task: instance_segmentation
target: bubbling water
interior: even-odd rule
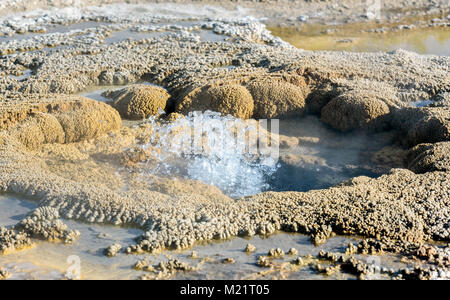
[[[149,119],[153,131],[149,142],[143,146],[145,151],[151,154],[146,166],[146,171],[153,175],[160,176],[181,177],[200,181],[217,187],[223,192],[231,197],[236,198],[259,193],[270,189],[269,178],[275,173],[279,166],[277,156],[267,152],[259,151],[257,145],[258,122],[239,119],[229,116],[223,116],[219,113],[207,111],[205,112],[193,112],[170,123],[159,123],[155,117]]]

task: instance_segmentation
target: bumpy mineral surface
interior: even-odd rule
[[[61,14],[57,22],[51,18],[30,16],[26,24],[14,24],[13,19],[4,16],[0,25],[0,108],[0,192],[25,196],[38,202],[40,207],[12,228],[0,228],[0,253],[24,249],[32,245],[35,239],[72,243],[80,234],[68,228],[60,219],[138,227],[146,232],[134,244],[124,247],[126,253],[141,253],[191,247],[199,242],[241,236],[267,235],[280,231],[308,234],[317,246],[336,235],[357,235],[366,238],[365,244],[349,246],[348,253],[387,251],[401,254],[434,265],[432,269],[386,271],[391,277],[428,279],[448,276],[449,251],[434,243],[450,241],[450,108],[444,100],[450,91],[450,57],[423,55],[401,50],[384,53],[312,52],[297,49],[271,35],[259,21],[251,19],[204,18],[200,15],[190,20],[142,13],[127,14],[128,5],[121,14],[114,5],[110,10],[79,9],[86,17],[72,19]],[[301,192],[289,191],[270,191],[233,199],[216,187],[194,179],[184,178],[175,179],[146,173],[146,168],[155,162],[155,152],[147,146],[157,125],[170,123],[198,110],[213,110],[242,119],[275,118],[296,122],[314,114],[336,134],[362,134],[388,141],[388,148],[367,150],[363,145],[351,145],[376,163],[366,167],[379,177],[357,176],[328,188]],[[333,145],[333,140],[284,133],[280,136],[282,153],[281,163],[300,170],[328,168],[326,160],[303,153],[288,152],[300,145],[328,146],[338,152],[347,146],[345,140]],[[331,262],[333,266],[322,266],[320,262],[308,263],[320,273],[331,274],[342,270],[363,277],[374,270],[355,259],[322,252],[317,259]],[[135,267],[149,272],[143,279],[170,278],[180,271],[188,272],[197,269],[175,259],[154,266],[147,262]],[[144,81],[161,86],[135,85],[105,92],[114,101],[111,105],[76,95],[94,86],[135,84]],[[45,33],[50,24],[83,24],[88,21],[98,24],[65,32]],[[275,248],[268,257],[262,255],[259,264],[274,270],[273,258],[282,256],[283,250]],[[123,124],[121,118],[136,120],[159,114],[161,108],[167,114],[152,122]],[[133,39],[119,38],[122,33],[146,33],[146,37]],[[104,251],[107,256],[115,256],[123,246],[115,244]],[[23,1],[5,1],[6,9],[18,9]],[[299,257],[290,266],[303,265],[312,258]],[[425,108],[410,104],[425,100],[430,102]],[[166,20],[179,24],[167,27]],[[256,250],[249,244],[246,251],[251,252]]]
[[[245,87],[238,85],[224,85],[220,86],[207,86],[201,90],[191,98],[184,99],[179,105],[177,111],[187,113],[191,111],[204,111],[209,110],[219,112],[226,115],[231,115],[238,118],[247,119],[253,117],[254,104],[252,96]]]
[[[165,110],[167,99],[171,96],[163,89],[158,87],[142,85],[136,85],[117,91],[108,91],[103,94],[105,97],[112,98],[114,101],[113,105],[124,118],[135,120],[143,119],[156,114],[161,110]]]

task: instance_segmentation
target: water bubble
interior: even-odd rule
[[[235,198],[259,193],[271,187],[267,184],[268,178],[279,168],[278,161],[269,155],[250,151],[252,143],[249,139],[250,133],[257,129],[253,123],[230,116],[223,116],[219,113],[207,111],[205,112],[193,112],[183,118],[179,118],[171,123],[158,123],[155,118],[148,119],[153,128],[152,136],[144,147],[150,154],[149,160],[151,159],[153,163],[148,163],[146,171],[153,175],[160,176],[180,177],[197,180],[207,184],[216,186],[226,194]]]

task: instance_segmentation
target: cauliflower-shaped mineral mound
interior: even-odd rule
[[[110,98],[114,100],[113,106],[117,109],[123,118],[134,120],[140,120],[157,114],[159,110],[164,110],[166,106],[167,101],[170,97],[170,96],[165,89],[159,87],[140,84],[138,84],[116,91],[108,91],[103,94],[103,96]]]
[[[38,148],[40,145],[48,143],[63,143],[65,139],[65,133],[61,125],[57,119],[53,115],[46,113],[37,113],[34,117],[30,118],[18,126],[13,131],[13,135],[17,137],[19,141],[27,147],[27,148],[34,149]]]
[[[7,132],[29,149],[34,150],[40,148],[43,144],[64,143],[78,142],[98,137],[107,132],[116,130],[121,127],[121,119],[118,112],[108,104],[77,96],[53,95],[37,100],[30,101],[29,108],[20,103],[3,103],[0,106],[5,110],[0,113],[0,118]]]
[[[254,118],[258,119],[265,118],[284,118],[300,116],[304,114],[305,110],[305,98],[307,91],[306,85],[302,87],[286,82],[271,80],[266,80],[256,80],[251,82],[247,87],[253,97],[255,105],[254,114]]]
[[[387,104],[371,93],[366,93],[351,91],[342,94],[329,102],[322,110],[321,115],[322,121],[341,131],[348,131],[359,128],[371,129],[376,128],[382,125],[384,120],[383,117],[389,114],[390,110]]]
[[[209,110],[219,112],[224,115],[231,115],[237,118],[247,119],[252,117],[254,108],[254,104],[252,96],[246,88],[237,84],[229,84],[225,85],[209,85],[204,87],[192,95],[186,96],[178,106],[177,110],[181,113],[185,114],[192,111],[204,111]]]
[[[306,99],[306,109],[308,114],[320,115],[322,108],[332,100],[339,95],[338,90],[329,84],[324,84],[312,90],[309,94]]]
[[[115,109],[104,103],[85,99],[81,99],[77,104],[73,105],[72,110],[55,114],[55,116],[61,125],[65,133],[65,142],[68,143],[77,142],[89,139],[95,138],[107,132],[115,130],[121,127],[121,120],[119,115]]]
[[[407,136],[409,143],[414,145],[420,143],[430,142],[433,143],[443,141],[450,141],[450,109],[445,107],[443,108],[424,108],[417,112],[411,115],[414,117],[409,118],[407,124],[411,124],[408,131]],[[419,116],[423,118],[415,120],[414,116]]]

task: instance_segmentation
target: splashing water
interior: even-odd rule
[[[213,185],[229,196],[235,198],[255,194],[269,189],[268,179],[273,175],[279,166],[278,157],[268,154],[259,153],[255,151],[257,126],[258,123],[239,119],[229,116],[223,116],[219,113],[207,111],[203,113],[194,112],[171,123],[158,123],[155,118],[149,118],[153,131],[150,140],[144,147],[151,157],[147,163],[147,170],[150,174],[160,176],[177,176],[201,181],[206,184]]]

